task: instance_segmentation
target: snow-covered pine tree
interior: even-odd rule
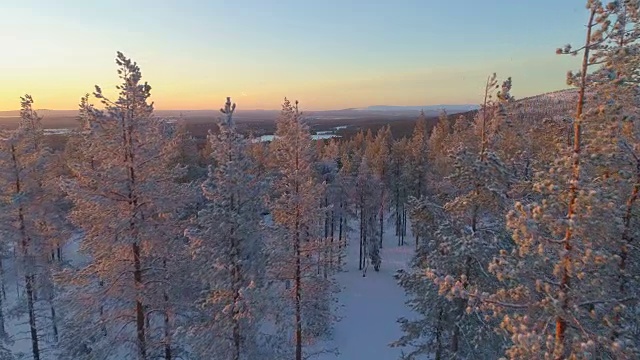
[[[426,184],[428,166],[427,162],[428,158],[428,143],[429,137],[426,116],[422,110],[419,115],[407,148],[409,158],[410,168],[411,169],[408,173],[409,196],[417,198],[426,195],[427,183]],[[416,250],[419,248],[419,233],[414,231]]]
[[[314,174],[318,183],[324,184],[323,191],[317,200],[318,206],[322,214],[323,215],[317,218],[317,225],[323,237],[329,241],[329,222],[331,207],[329,204],[329,183],[333,181],[333,168],[329,162],[324,161],[324,149],[325,145],[323,140],[316,140],[312,142],[315,144],[315,150],[313,154],[313,162]],[[319,254],[317,265],[317,270],[319,274],[322,273],[328,275],[327,271],[330,263],[328,252],[326,253]]]
[[[456,322],[457,304],[443,297],[438,291],[437,286],[425,278],[424,270],[434,265],[451,261],[450,255],[453,249],[447,241],[452,240],[459,236],[458,228],[460,224],[454,223],[454,219],[438,204],[429,202],[425,197],[420,202],[413,197],[409,204],[411,220],[419,225],[415,228],[423,234],[423,241],[411,263],[412,271],[398,271],[396,277],[409,298],[407,305],[419,316],[413,319],[403,318],[398,319],[403,335],[391,346],[400,347],[408,351],[405,355],[406,359],[418,359],[424,356],[432,355],[435,360],[454,358],[455,354],[452,350],[451,345],[453,332],[452,325]],[[482,358],[476,353],[476,358]]]
[[[12,239],[8,238],[4,235],[5,219],[1,218],[0,217],[2,226],[0,233],[1,237],[0,238],[0,346],[4,346],[4,344],[8,339],[5,323],[6,323],[5,310],[7,296],[6,296],[5,261],[9,258],[13,244]],[[4,142],[10,138],[11,133],[0,130],[0,140],[2,143],[2,150],[5,150]],[[5,211],[6,202],[6,198],[3,193],[0,204],[0,210]],[[5,160],[3,155],[2,161]],[[2,165],[6,165],[3,162]]]
[[[334,212],[337,219],[338,258],[337,261],[339,268],[342,264],[342,258],[346,251],[348,235],[352,230],[351,221],[356,218],[354,211],[353,194],[355,187],[355,180],[353,176],[353,164],[347,147],[348,143],[341,143],[341,155],[339,159],[339,170],[336,179],[336,203]]]
[[[359,257],[359,270],[363,270],[363,277],[366,276],[366,272],[369,264],[374,266],[375,271],[379,271],[381,263],[380,248],[380,234],[378,224],[380,188],[381,181],[374,175],[369,163],[369,157],[365,155],[360,164],[356,181],[356,197],[355,202],[360,210],[359,215],[360,238]]]
[[[324,234],[323,236],[328,242],[326,248],[327,253],[323,255],[325,259],[323,273],[326,276],[338,269],[336,260],[341,256],[339,252],[340,248],[338,241],[335,237],[337,219],[336,214],[340,212],[340,186],[338,175],[339,167],[338,169],[339,150],[338,143],[331,138],[326,144],[321,140],[316,140],[318,152],[315,166],[317,175],[320,182],[325,184],[320,206],[324,214],[321,225]]]
[[[415,177],[411,164],[407,162],[406,150],[409,145],[406,139],[399,139],[393,145],[391,155],[391,163],[393,178],[390,186],[396,195],[395,205],[396,209],[396,233],[399,239],[398,244],[402,246],[407,207],[418,232],[423,234],[422,243],[412,261],[411,266],[415,271],[400,271],[395,275],[409,298],[407,305],[420,315],[417,319],[402,318],[398,320],[404,335],[391,345],[403,348],[404,359],[414,359],[431,353],[436,360],[446,359],[451,339],[450,323],[454,320],[450,314],[455,313],[455,305],[439,295],[435,284],[425,280],[423,269],[428,265],[424,260],[437,261],[445,260],[449,253],[447,246],[440,247],[440,239],[446,236],[451,236],[455,228],[453,220],[439,204],[445,203],[447,187],[442,184],[447,182],[445,177],[450,174],[452,167],[447,167],[451,128],[450,124],[444,112],[435,126],[428,141],[428,150],[426,154],[429,167],[425,176],[428,184],[427,190],[432,190],[433,202],[429,202],[426,197],[420,201],[412,197],[409,202],[407,191],[407,180]],[[434,184],[438,184],[436,192],[435,188]]]
[[[502,103],[509,101],[510,80],[505,81],[501,92],[497,93],[498,102],[493,101],[493,93],[497,86],[496,74],[492,74],[487,81],[485,99],[471,127],[458,124],[450,135],[435,134],[430,140],[447,143],[447,149],[440,149],[441,153],[451,155],[448,161],[436,161],[440,165],[430,170],[430,176],[437,178],[439,174],[435,172],[447,167],[453,169],[446,182],[436,181],[422,199],[410,199],[412,227],[417,236],[424,237],[424,249],[419,248],[413,263],[413,271],[401,274],[398,280],[413,297],[408,303],[425,317],[415,321],[400,319],[406,334],[397,345],[420,344],[415,351],[432,351],[441,358],[454,357],[491,358],[500,354],[501,337],[494,335],[489,325],[472,313],[466,314],[466,299],[448,296],[449,303],[425,295],[438,289],[430,284],[422,284],[421,281],[430,281],[424,274],[444,276],[450,274],[464,279],[464,286],[474,283],[482,284],[489,289],[495,281],[484,269],[485,264],[501,249],[508,245],[504,231],[503,219],[509,180],[501,160],[492,147],[495,138],[499,138],[500,122],[504,121]],[[424,322],[433,324],[430,335],[424,334],[427,330],[418,325]],[[474,345],[480,343],[486,344],[481,349]],[[433,307],[426,306],[425,302],[435,303]],[[426,335],[437,339],[436,343],[433,339],[424,339]]]
[[[333,323],[333,294],[335,288],[331,277],[326,279],[317,272],[318,262],[326,246],[326,239],[322,239],[322,230],[318,225],[317,219],[323,215],[317,204],[324,187],[315,180],[312,167],[313,143],[307,126],[303,121],[296,101],[295,105],[285,98],[280,116],[277,121],[277,129],[274,140],[271,144],[272,163],[278,171],[273,184],[270,208],[274,223],[275,230],[269,245],[269,272],[276,288],[280,290],[283,296],[281,315],[283,319],[278,325],[282,327],[282,334],[293,336],[293,350],[290,356],[297,360],[301,360],[312,354],[302,350],[329,333]]]
[[[364,155],[365,150],[367,145],[365,134],[362,130],[358,130],[360,131],[346,144],[347,149],[346,153],[348,153],[351,164],[351,174],[354,178],[357,177],[358,169]]]
[[[227,102],[225,118],[220,120],[218,135],[209,134],[215,164],[210,169],[208,177],[202,186],[202,191],[207,200],[205,207],[199,212],[194,225],[185,232],[190,241],[196,271],[193,275],[201,281],[203,290],[198,301],[200,314],[192,328],[190,341],[199,358],[241,360],[273,358],[264,342],[264,335],[260,332],[266,307],[271,304],[265,300],[266,285],[265,276],[267,261],[261,228],[263,201],[266,188],[255,173],[256,165],[246,150],[250,142],[237,132],[232,120],[234,106]]]
[[[137,64],[118,51],[116,61],[121,82],[117,101],[109,100],[97,85],[94,94],[105,107],[105,111],[97,110],[86,101],[82,101],[81,113],[85,114],[90,131],[85,133],[81,146],[85,155],[69,164],[73,175],[63,181],[62,185],[75,206],[70,218],[82,232],[80,243],[80,257],[59,277],[66,290],[59,302],[64,308],[65,329],[61,332],[61,356],[77,359],[93,359],[97,357],[108,359],[135,358],[145,360],[170,351],[172,345],[167,343],[167,304],[166,295],[173,279],[167,279],[167,270],[171,265],[167,252],[174,250],[172,242],[176,241],[179,228],[175,223],[176,210],[186,198],[183,188],[177,181],[184,173],[183,169],[169,166],[175,150],[172,125],[153,116],[153,104],[148,103],[151,87],[146,83],[141,83],[141,71]]]
[[[249,144],[247,150],[256,165],[254,171],[254,175],[259,178],[264,182],[269,182],[271,177],[269,170],[269,161],[270,157],[269,152],[269,147],[268,143],[259,141],[259,139],[252,139]]]
[[[3,136],[0,165],[3,175],[1,179],[3,192],[2,231],[4,238],[12,242],[17,264],[16,268],[24,280],[24,294],[18,294],[19,301],[14,313],[17,317],[27,314],[32,356],[35,360],[42,358],[48,350],[44,335],[52,334],[51,339],[57,342],[57,324],[53,302],[54,290],[51,284],[51,274],[52,260],[49,256],[53,249],[54,255],[61,245],[64,234],[64,220],[57,205],[59,189],[52,189],[48,176],[53,175],[54,156],[51,149],[45,146],[43,141],[44,135],[41,118],[33,108],[33,98],[26,94],[21,100],[20,122],[17,130]]]
[[[611,170],[619,155],[614,151],[619,140],[610,129],[619,127],[614,113],[606,114],[620,105],[601,95],[600,71],[589,72],[589,68],[600,63],[591,53],[602,44],[611,25],[611,6],[604,7],[600,1],[588,1],[589,18],[585,45],[577,51],[567,46],[558,53],[576,53],[583,51],[582,69],[576,75],[570,74],[569,83],[578,86],[576,110],[572,123],[574,131],[569,145],[563,137],[556,138],[555,154],[562,154],[545,168],[537,169],[532,188],[536,193],[535,200],[527,203],[518,201],[507,217],[507,227],[515,244],[514,250],[503,249],[490,264],[489,270],[500,280],[500,288],[490,292],[485,288],[466,287],[450,278],[440,279],[441,289],[466,297],[477,307],[499,318],[501,330],[510,336],[511,343],[506,352],[507,358],[582,359],[634,359],[639,355],[628,321],[627,304],[634,304],[619,291],[619,251],[624,232],[625,197],[621,196],[619,172]]]
[[[372,143],[368,145],[365,152],[367,157],[373,174],[378,181],[379,188],[377,193],[378,213],[377,217],[379,229],[378,230],[379,248],[383,247],[384,228],[388,204],[388,192],[387,187],[389,175],[389,162],[390,150],[392,139],[389,125],[379,128]]]
[[[597,73],[598,89],[597,94],[608,100],[601,110],[600,117],[594,121],[602,127],[599,132],[594,134],[599,139],[616,139],[616,142],[607,141],[602,148],[603,152],[614,153],[604,164],[608,174],[620,174],[613,188],[620,190],[620,199],[624,202],[622,218],[622,231],[618,254],[618,298],[639,297],[640,279],[636,274],[640,273],[640,248],[634,244],[640,232],[637,203],[640,190],[640,129],[637,116],[640,105],[640,92],[637,85],[640,80],[640,69],[638,48],[640,41],[640,1],[608,2],[606,9],[611,23],[603,36],[607,41],[594,50],[595,61],[603,64]],[[640,307],[636,301],[626,303],[617,308],[618,312],[613,320],[617,328],[612,336],[623,341],[632,341],[635,349],[640,349]]]
[[[426,193],[425,189],[427,185],[424,178],[426,177],[427,165],[426,161],[428,157],[428,137],[427,122],[425,113],[421,110],[416,122],[411,138],[409,140],[409,144],[410,160],[412,161],[413,169],[411,176],[411,181],[412,189],[411,196],[418,198]]]
[[[79,108],[80,110],[78,115],[76,118],[78,125],[76,128],[72,129],[67,138],[63,152],[63,157],[65,161],[65,168],[68,169],[71,163],[80,161],[80,158],[86,156],[82,147],[84,133],[90,130],[89,116],[91,116],[81,109],[90,108],[89,99],[91,94],[85,94],[80,100]]]
[[[180,336],[187,324],[193,309],[193,305],[199,283],[197,279],[187,275],[193,273],[193,267],[184,230],[204,202],[202,195],[198,193],[195,181],[189,181],[189,170],[193,163],[188,160],[183,160],[180,155],[189,136],[179,124],[166,120],[159,123],[161,136],[156,141],[162,144],[161,151],[160,174],[165,173],[168,178],[160,178],[160,195],[171,203],[158,205],[153,216],[155,222],[153,226],[156,238],[160,240],[153,254],[156,259],[149,259],[157,265],[146,275],[155,286],[149,286],[146,326],[149,334],[150,358],[162,358],[166,360],[181,359],[191,353],[188,345]]]
[[[448,151],[450,150],[449,143],[452,140],[450,136],[453,131],[453,123],[444,109],[440,114],[438,121],[434,126],[428,140],[428,160],[430,164],[429,170],[427,173],[428,179],[435,181],[442,181],[453,171],[449,157]],[[452,193],[452,190],[448,190],[447,193]]]
[[[176,120],[176,128],[175,137],[177,150],[174,159],[174,165],[187,166],[186,177],[180,181],[187,183],[201,181],[207,174],[206,166],[202,166],[200,159],[200,156],[196,139],[190,134],[187,128],[187,121],[181,117]]]
[[[408,144],[406,137],[395,141],[392,146],[390,153],[390,159],[389,186],[392,198],[391,202],[394,215],[395,233],[398,239],[398,245],[404,245],[404,241],[406,233],[406,227],[407,211],[406,204],[408,197],[407,173],[409,169],[406,154]]]

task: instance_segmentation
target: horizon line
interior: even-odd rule
[[[359,109],[365,109],[373,107],[391,107],[406,108],[410,107],[413,108],[447,106],[480,106],[480,104],[474,103],[444,103],[446,104],[418,105],[386,105],[384,104],[370,105],[358,107],[338,108],[328,109],[313,109],[301,110],[307,112],[311,111],[315,112],[332,111],[341,111]],[[154,109],[154,111],[210,111],[217,112],[221,109]],[[69,111],[67,112],[79,111],[79,109],[62,109],[43,108],[39,109],[34,109],[34,111]],[[268,109],[258,108],[246,109],[238,108],[237,111],[281,111],[281,109]],[[13,112],[20,112],[20,109],[13,109],[9,110],[0,110],[0,113]]]

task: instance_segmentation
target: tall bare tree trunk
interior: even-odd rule
[[[343,220],[344,222],[343,213],[343,202],[341,199],[340,204],[340,210],[339,223],[338,244],[339,248],[338,261],[338,267],[340,267],[342,263],[343,241]]]
[[[442,306],[439,306],[438,316],[436,326],[435,338],[436,344],[435,355],[435,359],[433,360],[442,360],[442,352],[443,348],[442,343],[442,334],[443,328],[442,330],[443,318],[443,310]]]
[[[135,220],[138,210],[139,212],[137,194],[135,193],[136,179],[134,164],[133,120],[135,116],[133,105],[134,99],[127,98],[127,111],[122,118],[122,134],[124,150],[124,164],[127,170],[128,182],[128,196],[130,216],[129,227],[133,241],[131,250],[132,250],[134,270],[133,272],[136,296],[135,305],[137,341],[139,360],[147,360],[146,328],[146,313],[141,294],[143,287],[141,256],[137,225]]]
[[[27,303],[33,359],[40,360],[40,353],[34,302],[35,302],[34,287],[34,282],[35,278],[30,267],[35,265],[30,257],[29,247],[31,240],[27,233],[23,208],[20,204],[18,211],[19,230],[21,237],[21,248],[24,264],[26,293],[27,295]],[[15,179],[15,194],[18,195],[22,193],[22,186],[15,146],[11,144],[11,149],[12,161],[16,178]]]
[[[302,360],[302,329],[301,306],[301,249],[299,227],[299,210],[296,210],[296,232],[294,241],[295,263],[295,275],[294,273],[295,281],[295,333],[295,360]]]
[[[165,309],[164,314],[164,342],[165,360],[172,360],[173,356],[172,355],[172,351],[171,344],[172,344],[170,328],[170,321],[168,309]],[[164,296],[165,303],[168,303],[168,296],[165,291]]]
[[[334,271],[334,257],[333,259],[334,253],[334,246],[335,224],[335,213],[332,209],[331,213],[330,228],[330,241],[329,254],[330,270]]]
[[[4,300],[6,300],[6,296],[4,280],[4,272],[3,267],[2,258],[0,258],[0,285],[1,289],[0,298],[0,335],[2,335],[6,334],[5,329],[4,306]]]
[[[322,252],[324,258],[323,261],[323,275],[324,279],[328,279],[328,267],[330,263],[329,249],[327,249],[326,243],[329,238],[330,222],[328,207],[328,199],[325,192],[324,203],[324,237],[322,240],[322,248],[321,254]]]
[[[398,239],[398,245],[401,245],[401,222],[400,201],[400,190],[399,186],[396,186],[395,193],[395,225],[396,235]],[[395,174],[398,179],[399,177],[399,169]]]
[[[235,235],[235,227],[231,229],[231,252],[232,262],[231,277],[233,296],[233,304],[231,313],[232,319],[232,337],[234,350],[233,351],[233,360],[240,360],[241,355],[242,341],[239,314],[240,310],[238,304],[240,300],[240,294],[241,272],[239,255],[240,251],[238,241]],[[235,195],[231,195],[231,208],[235,209],[236,213],[240,211],[236,206]],[[233,161],[231,155],[229,155],[229,161]]]
[[[6,300],[6,296],[5,281],[3,264],[2,257],[0,257],[0,292],[1,290],[0,296],[5,300]]]
[[[147,358],[146,340],[145,329],[145,313],[144,306],[139,293],[138,295],[135,302],[136,322],[137,337],[139,356],[141,360],[146,360]],[[134,277],[135,285],[138,291],[139,292],[142,285],[142,272],[140,256],[140,249],[137,242],[132,244],[132,249],[134,260]]]
[[[361,208],[360,215],[360,240],[359,263],[359,270],[362,270],[364,266],[364,252],[365,230],[364,226],[365,222],[364,210],[365,209]],[[360,202],[362,205],[364,201],[364,197],[361,193],[360,198]]]
[[[169,296],[166,288],[163,292],[164,307],[163,311],[164,329],[164,344],[165,360],[172,360],[173,356],[172,351],[171,324],[170,313],[170,307]],[[164,280],[168,283],[169,281],[167,262],[166,258],[163,259]]]
[[[581,124],[585,99],[586,80],[591,42],[591,34],[596,13],[595,6],[591,11],[587,27],[587,32],[582,63],[580,84],[578,101],[574,120],[572,178],[569,189],[569,202],[567,214],[567,219],[573,219],[575,214],[575,207],[578,191],[578,183],[580,179],[581,130]],[[568,311],[570,305],[567,293],[571,285],[569,272],[571,267],[572,243],[573,228],[570,222],[567,227],[563,241],[563,247],[561,289],[563,300],[561,306],[563,312]],[[555,350],[554,352],[556,360],[561,360],[566,357],[567,347],[565,343],[565,336],[567,321],[561,314],[556,317]]]
[[[384,225],[384,216],[385,212],[384,205],[384,189],[383,187],[382,191],[380,207],[379,215],[380,217],[379,221],[380,231],[380,242],[379,240],[380,249],[382,249],[383,245]]]
[[[302,281],[302,272],[301,259],[302,255],[301,248],[301,235],[300,233],[301,221],[300,205],[296,203],[295,216],[295,235],[294,240],[295,266],[295,272],[294,276],[295,280],[295,333],[295,360],[302,360],[302,303],[302,295],[301,291]],[[298,151],[295,152],[295,168],[300,169],[300,160]],[[300,192],[300,185],[296,177],[295,184],[295,196],[299,196]]]
[[[404,245],[407,232],[407,211],[403,203],[402,216],[402,234],[401,241],[402,245]]]
[[[623,220],[624,228],[622,236],[623,242],[621,250],[620,269],[620,291],[623,295],[627,292],[626,285],[627,281],[626,268],[629,247],[633,241],[633,237],[630,236],[632,215],[633,208],[635,203],[638,198],[640,191],[640,160],[636,165],[636,183],[635,183],[631,194],[627,200],[625,214]]]
[[[623,218],[624,229],[622,236],[622,244],[620,258],[621,256],[620,265],[620,291],[623,296],[626,294],[626,284],[627,280],[626,267],[626,263],[628,255],[628,250],[633,240],[633,236],[630,236],[632,215],[633,207],[638,197],[640,190],[640,160],[636,156],[636,180],[631,194],[627,200],[625,214]],[[624,33],[621,36],[618,46],[621,49],[626,45]],[[626,28],[626,20],[622,19],[622,28]],[[619,323],[619,315],[617,313],[614,322]],[[616,338],[619,334],[615,334]],[[618,73],[618,78],[621,76]],[[626,16],[626,11],[624,11],[624,12]]]
[[[101,327],[103,335],[104,336],[108,335],[107,334],[107,329],[105,324],[104,313],[104,305],[101,303],[99,310],[100,319],[101,323]],[[103,280],[99,280],[99,287],[102,288],[104,287],[104,282]]]
[[[59,340],[59,333],[57,323],[57,318],[55,309],[54,304],[54,298],[52,295],[49,300],[50,309],[50,313],[52,324],[53,335],[54,341],[56,344]]]
[[[27,302],[29,317],[30,334],[31,336],[32,348],[33,360],[39,360],[40,358],[39,340],[38,339],[36,319],[34,304],[34,275],[26,275],[25,277],[27,297]]]
[[[4,310],[4,302],[2,296],[0,296],[0,338],[2,338],[6,333],[5,325]]]

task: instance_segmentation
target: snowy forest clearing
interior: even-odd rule
[[[320,356],[318,360],[349,359],[363,359],[376,360],[399,359],[402,353],[402,348],[393,348],[388,345],[403,336],[397,319],[401,317],[412,318],[410,308],[405,304],[406,298],[404,289],[399,286],[394,276],[398,269],[409,270],[410,261],[414,253],[414,246],[410,226],[407,227],[407,240],[404,245],[398,246],[393,227],[389,227],[384,235],[384,242],[381,251],[382,264],[379,272],[375,272],[371,265],[363,278],[363,271],[358,270],[358,246],[357,231],[351,232],[346,254],[346,263],[343,267],[343,271],[335,275],[342,291],[338,296],[339,302],[338,314],[342,319],[336,323],[332,345],[338,349],[340,355],[328,354]]]

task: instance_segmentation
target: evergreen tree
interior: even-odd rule
[[[380,234],[378,226],[380,181],[374,175],[369,165],[369,161],[366,156],[360,164],[356,180],[357,196],[356,202],[360,210],[360,244],[359,259],[360,257],[359,269],[363,271],[363,277],[365,276],[369,263],[374,266],[375,271],[379,271],[381,263],[380,250]]]
[[[332,324],[332,302],[334,286],[331,278],[326,279],[317,272],[318,266],[327,245],[317,221],[323,211],[317,207],[317,199],[321,197],[323,186],[315,181],[312,167],[313,145],[308,128],[303,122],[297,104],[293,105],[285,98],[277,124],[277,130],[270,151],[273,163],[279,171],[273,185],[273,199],[270,204],[271,212],[276,230],[270,248],[270,270],[272,278],[284,282],[282,290],[285,300],[282,311],[284,319],[279,325],[284,327],[283,334],[290,334],[289,329],[293,328],[293,355],[296,360],[302,360],[304,355],[303,347],[328,334]]]
[[[506,226],[515,245],[513,249],[505,248],[490,263],[489,268],[501,285],[491,292],[486,286],[472,286],[464,277],[460,280],[433,275],[441,291],[468,299],[471,308],[486,311],[487,316],[495,316],[500,322],[500,329],[510,337],[511,343],[506,352],[508,358],[583,359],[630,359],[638,356],[631,318],[629,293],[621,291],[618,271],[624,249],[626,209],[629,202],[622,194],[631,188],[624,185],[624,172],[618,169],[619,132],[625,115],[619,111],[633,105],[605,96],[606,90],[623,84],[605,67],[590,72],[588,68],[600,65],[598,50],[610,54],[613,47],[605,43],[619,3],[615,2],[604,6],[598,1],[588,1],[589,18],[585,46],[575,51],[568,46],[558,52],[573,54],[583,51],[582,67],[578,74],[569,74],[569,83],[578,86],[576,112],[572,122],[573,134],[569,142],[562,137],[555,138],[555,160],[535,173],[532,180],[533,198],[528,201],[516,201],[513,209],[508,213]],[[626,93],[623,85],[618,94]]]
[[[56,255],[60,259],[60,251],[66,231],[63,209],[60,202],[59,188],[51,185],[57,159],[51,149],[44,145],[44,133],[40,117],[33,108],[33,98],[26,94],[21,100],[20,122],[17,130],[3,136],[0,165],[3,169],[2,186],[3,191],[2,231],[3,237],[11,242],[16,254],[17,269],[24,280],[24,295],[19,295],[19,300],[13,312],[17,316],[27,315],[31,345],[32,359],[41,359],[47,352],[47,343],[57,342],[58,323],[53,302],[55,291],[51,279]],[[50,336],[53,341],[45,341],[45,336]],[[0,312],[0,317],[4,322],[4,314]]]
[[[208,177],[202,186],[202,190],[207,200],[206,206],[198,214],[195,224],[186,233],[191,242],[191,246],[197,272],[193,275],[202,281],[204,290],[198,301],[202,312],[201,319],[194,327],[192,343],[200,358],[241,360],[246,359],[272,358],[264,348],[263,338],[260,329],[265,307],[269,305],[261,296],[265,291],[265,268],[267,263],[260,224],[264,185],[255,174],[255,165],[247,152],[248,140],[238,134],[233,124],[232,116],[235,105],[231,106],[228,100],[226,118],[220,120],[218,136],[210,135],[210,139],[215,165],[211,167]]]
[[[409,195],[418,198],[426,194],[427,185],[426,181],[427,177],[428,142],[429,137],[428,135],[426,117],[423,110],[421,111],[417,120],[407,148],[411,170],[408,174]],[[419,242],[419,233],[414,231],[416,248],[418,250]]]
[[[424,240],[413,261],[413,271],[400,274],[399,281],[413,297],[408,303],[425,317],[416,321],[400,320],[406,334],[397,345],[421,344],[413,354],[418,355],[420,351],[433,352],[438,358],[457,357],[490,358],[498,355],[502,339],[491,332],[491,324],[478,319],[477,314],[466,313],[467,299],[448,296],[449,302],[442,298],[435,300],[438,289],[431,284],[420,283],[429,280],[424,274],[435,277],[451,274],[462,279],[463,287],[468,287],[469,283],[482,284],[487,288],[493,288],[495,281],[484,271],[484,265],[500,250],[510,245],[504,233],[503,210],[508,202],[507,197],[509,177],[501,160],[492,147],[495,139],[500,137],[503,103],[510,101],[510,79],[504,82],[502,89],[497,95],[498,101],[493,101],[493,92],[497,87],[496,75],[492,74],[487,81],[485,99],[472,126],[459,126],[449,136],[437,133],[429,140],[444,142],[448,145],[446,152],[450,160],[435,162],[439,165],[430,170],[432,176],[437,178],[438,172],[447,167],[453,171],[445,178],[448,183],[434,182],[424,197],[410,199],[413,231]],[[416,325],[425,322],[431,323],[430,334]],[[425,341],[424,336],[437,338],[434,344],[432,339]],[[475,348],[476,343],[486,344],[481,348]]]
[[[71,163],[72,177],[65,180],[62,185],[75,206],[70,218],[83,233],[79,249],[85,258],[66,271],[61,278],[65,286],[65,292],[60,301],[64,308],[66,325],[62,337],[62,355],[79,359],[136,357],[142,360],[156,356],[157,351],[171,354],[166,319],[168,290],[167,271],[172,267],[167,252],[173,250],[172,244],[179,229],[174,222],[182,200],[186,199],[181,185],[176,182],[184,173],[181,168],[170,167],[170,160],[176,149],[172,139],[174,132],[173,125],[153,117],[153,104],[147,103],[151,88],[147,83],[141,83],[141,72],[137,64],[118,52],[116,62],[122,83],[117,87],[120,92],[117,100],[110,101],[97,86],[94,95],[105,105],[105,111],[98,111],[86,101],[81,102],[81,113],[86,115],[90,131],[85,134],[81,146],[85,154],[79,161]]]
[[[346,144],[343,144],[339,161],[339,169],[336,180],[337,187],[336,192],[336,197],[337,207],[334,203],[335,209],[335,214],[338,219],[337,231],[338,243],[338,266],[342,266],[342,258],[346,251],[348,235],[352,230],[351,221],[356,218],[353,199],[354,199],[353,191],[355,187],[355,180],[353,176],[353,163],[348,152]]]
[[[394,211],[394,216],[395,232],[398,239],[398,245],[404,245],[404,241],[406,234],[406,227],[407,211],[406,204],[408,197],[408,187],[407,174],[410,169],[406,157],[407,139],[403,138],[398,140],[393,143],[390,155],[390,189],[392,193],[392,207]]]

